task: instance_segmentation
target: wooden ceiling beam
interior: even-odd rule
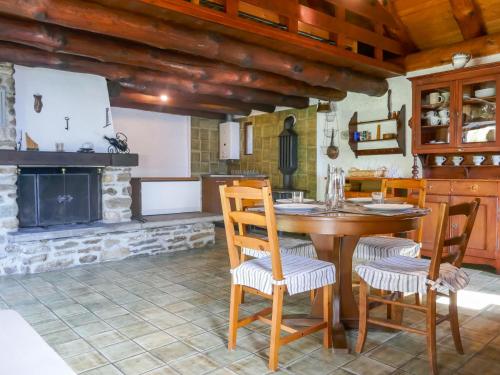
[[[188,28],[180,25],[175,25],[158,19],[154,20],[149,17],[115,9],[111,9],[98,4],[76,0],[33,0],[29,2],[13,2],[9,0],[0,0],[0,8],[2,13],[15,16],[116,37],[143,43],[158,48],[171,49],[190,54],[234,64],[242,67],[270,72],[306,82],[310,85],[328,87],[344,91],[352,91],[377,96],[384,95],[388,88],[388,81],[345,68],[337,67],[302,59],[298,57],[268,49],[257,45],[247,44],[221,34],[209,33]]]
[[[226,84],[276,92],[285,95],[291,95],[317,98],[323,100],[342,100],[347,94],[343,91],[311,85],[274,74],[260,71],[242,69],[233,65],[216,62],[201,58],[193,61],[193,57],[111,38],[98,37],[94,34],[62,28],[57,26],[44,24],[37,22],[9,18],[0,16],[0,40],[28,45],[48,51],[89,57],[104,62],[118,63],[176,74],[185,78],[217,84]]]
[[[481,14],[481,10],[474,0],[450,0],[450,3],[453,15],[461,31],[464,40],[473,39],[486,34],[486,28]]]
[[[306,108],[309,104],[308,98],[281,95],[266,91],[250,89],[242,87],[201,83],[156,71],[117,64],[105,63],[86,58],[63,54],[57,54],[7,42],[0,42],[0,60],[26,66],[41,67],[99,75],[111,80],[119,82],[122,86],[135,89],[140,91],[145,90],[149,87],[162,88],[167,96],[170,89],[190,95],[207,95],[240,101],[248,104],[257,103],[256,107],[262,105],[277,105],[295,108]]]
[[[190,98],[175,96],[168,96],[167,100],[163,101],[159,95],[150,95],[131,90],[122,90],[117,98],[144,104],[175,108],[189,110],[193,110],[226,114],[248,116],[252,109],[248,107],[244,108],[245,106],[222,104],[213,101],[207,102],[194,99],[197,97]]]
[[[118,97],[137,102],[146,104],[164,106],[170,106],[176,108],[190,109],[225,114],[248,116],[253,108],[243,103],[233,103],[221,101],[221,102],[209,100],[210,101],[203,100],[196,96],[186,97],[188,96],[169,96],[165,102],[157,95],[150,95],[132,90],[126,89],[121,91]]]
[[[404,58],[405,65],[408,72],[416,70],[428,68],[441,65],[450,64],[451,60],[453,54],[459,52],[469,53],[474,58],[500,53],[500,33],[497,33],[445,46],[442,46],[422,51],[408,55]]]
[[[122,97],[148,104],[161,105],[167,105],[178,108],[193,109],[213,112],[247,116],[253,109],[269,113],[274,112],[275,106],[260,104],[250,104],[239,101],[204,95],[187,95],[181,92],[173,90],[168,90],[168,99],[165,103],[160,97],[167,94],[164,89],[149,87],[146,90],[140,91],[125,88],[119,82],[113,81],[108,81],[108,90],[110,97]]]
[[[151,112],[165,113],[177,115],[190,116],[200,117],[204,118],[221,120],[225,120],[226,116],[222,114],[212,112],[208,112],[191,109],[179,108],[172,107],[167,105],[154,105],[137,102],[123,99],[124,98],[111,98],[110,103],[112,107],[125,108],[141,110]]]
[[[379,0],[390,15],[393,19],[397,27],[386,25],[385,29],[389,35],[392,35],[400,41],[405,47],[407,53],[414,52],[418,50],[418,48],[413,40],[410,35],[408,29],[399,16],[397,12],[395,7],[394,0]]]

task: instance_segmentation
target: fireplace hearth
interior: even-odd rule
[[[17,201],[19,209],[18,219],[20,227],[43,227],[56,225],[90,223],[102,219],[101,184],[100,168],[21,168],[17,184]]]

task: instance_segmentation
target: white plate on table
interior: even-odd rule
[[[348,198],[347,201],[353,203],[368,203],[372,202],[372,198],[370,197],[351,197],[353,198]]]
[[[282,204],[275,204],[274,207],[276,210],[285,211],[310,211],[316,209],[322,208],[325,206],[317,204],[299,203],[284,203]]]
[[[401,211],[410,209],[414,207],[412,204],[406,204],[386,203],[383,203],[379,204],[366,204],[362,206],[370,210],[391,211]]]
[[[293,203],[292,199],[276,199],[276,202],[279,203],[283,204],[288,203]],[[304,198],[303,201],[303,203],[309,203],[314,202],[314,199]]]

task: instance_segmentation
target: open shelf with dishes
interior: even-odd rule
[[[369,155],[406,154],[406,133],[405,129],[406,113],[406,108],[404,104],[394,118],[388,118],[365,121],[358,121],[358,113],[355,111],[349,122],[349,145],[356,157]]]

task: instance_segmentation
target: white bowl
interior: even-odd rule
[[[493,88],[486,88],[477,90],[476,89],[474,93],[475,97],[480,98],[494,96],[496,93],[496,88],[492,87]]]

